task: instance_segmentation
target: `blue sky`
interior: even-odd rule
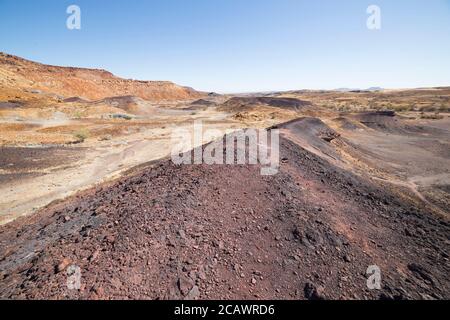
[[[329,89],[343,87],[361,88],[375,86],[390,88],[450,85],[450,0],[176,0],[38,0],[0,0],[0,50],[29,59],[49,64],[101,68],[109,70],[120,77],[149,80],[169,80],[201,90],[221,92],[240,92],[297,89]],[[67,30],[66,25],[66,9],[71,3],[81,7],[81,30]],[[367,6],[375,4],[381,8],[382,29],[375,31],[366,28]]]

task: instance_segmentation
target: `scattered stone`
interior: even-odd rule
[[[100,298],[104,296],[104,290],[103,288],[99,286],[96,286],[92,288],[92,291]]]
[[[106,208],[105,206],[101,206],[96,209],[95,210],[93,216],[98,216],[106,212]]]
[[[198,278],[202,280],[206,280],[207,278],[206,274],[205,272],[201,270],[201,271],[198,272]]]
[[[108,235],[105,237],[105,241],[110,244],[114,244],[115,242],[115,237],[112,235]]]
[[[412,263],[408,265],[408,268],[416,277],[432,284],[434,284],[434,281],[428,270],[420,265],[419,265],[415,263]]]
[[[97,258],[100,252],[100,250],[96,250],[88,259],[91,263],[95,261]]]
[[[178,232],[179,235],[181,239],[186,240],[186,235],[184,230],[180,229]]]
[[[187,261],[186,259],[186,264],[189,265],[193,265],[194,263],[192,259],[188,259]]]
[[[139,173],[143,183],[141,187],[128,177],[73,199],[74,203],[52,215],[51,207],[46,209],[41,219],[21,220],[0,230],[0,262],[6,267],[0,273],[0,290],[10,297],[28,297],[63,298],[67,295],[65,271],[72,264],[62,254],[83,266],[82,283],[86,287],[70,294],[69,298],[97,298],[94,293],[105,298],[170,298],[193,300],[201,298],[219,299],[252,297],[305,298],[314,300],[350,298],[354,295],[367,299],[377,298],[382,291],[392,298],[430,298],[441,295],[448,299],[445,266],[449,257],[444,251],[449,227],[448,223],[430,215],[425,207],[408,216],[400,199],[392,200],[392,207],[384,208],[376,201],[362,199],[361,193],[371,191],[381,200],[387,192],[351,174],[356,186],[347,183],[345,171],[334,167],[283,139],[282,150],[290,159],[288,166],[284,165],[277,176],[261,178],[255,166],[225,166],[220,170],[206,166],[173,166],[169,161],[160,167],[154,166]],[[360,236],[371,240],[370,249],[380,244],[389,249],[388,253],[395,265],[401,265],[406,261],[416,263],[408,265],[406,277],[389,269],[383,272],[383,291],[367,290],[366,266],[374,262],[359,241]],[[106,205],[107,213],[98,218],[91,216],[94,211],[100,212],[100,205]],[[218,199],[207,192],[219,187],[223,193]],[[390,231],[385,238],[379,235],[374,225]],[[280,190],[293,196],[292,202],[281,196]],[[106,295],[101,287],[90,290],[93,284],[105,286]],[[411,233],[415,235],[414,241],[407,241]],[[162,272],[156,283],[153,275]],[[59,276],[47,277],[54,272],[60,272]],[[196,205],[200,198],[203,204],[199,209]],[[382,213],[389,213],[389,219],[383,218]],[[83,227],[84,238],[77,232]],[[320,177],[327,185],[319,185]],[[396,289],[386,291],[388,285]],[[306,161],[306,155],[315,161]],[[427,232],[427,238],[419,236]],[[74,213],[75,203],[79,210]]]
[[[186,294],[185,300],[197,300],[200,295],[200,291],[198,286],[193,286],[192,288],[187,295]]]
[[[62,272],[70,265],[71,261],[67,258],[65,258],[56,266],[55,267],[55,272],[58,273]]]
[[[186,296],[190,291],[192,289],[194,284],[193,284],[191,280],[190,280],[185,277],[180,277],[178,280],[177,284],[180,291],[183,296]]]
[[[318,287],[315,286],[311,283],[306,283],[304,290],[304,295],[306,299],[311,300],[325,300],[324,293],[323,295],[324,288],[320,286]]]

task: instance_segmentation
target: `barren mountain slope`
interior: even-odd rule
[[[115,76],[109,72],[104,70],[53,66],[41,64],[3,53],[0,53],[0,87],[25,89],[55,94],[64,98],[79,97],[91,100],[97,100],[114,96],[125,96],[129,95],[152,101],[170,100],[193,99],[201,97],[205,95],[190,88],[179,86],[170,82],[162,81],[139,81],[123,79]]]
[[[23,218],[0,228],[0,298],[66,298],[223,299],[280,298],[291,299],[371,299],[450,298],[448,257],[450,226],[448,222],[432,214],[427,208],[408,201],[392,186],[380,184],[337,167],[301,147],[292,140],[298,133],[290,130],[294,122],[284,129],[280,149],[282,162],[279,175],[262,177],[258,166],[218,166],[196,165],[174,166],[171,161],[161,161],[129,177],[125,177],[110,185],[99,187],[52,206],[31,217]],[[382,290],[368,290],[366,271],[370,265],[378,265],[382,272]],[[67,289],[67,267],[74,264],[82,269],[81,290]]]

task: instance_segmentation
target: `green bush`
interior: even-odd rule
[[[89,136],[89,132],[85,129],[81,129],[73,134],[76,139],[77,139],[76,142],[79,143],[83,143]]]

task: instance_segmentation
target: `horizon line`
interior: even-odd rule
[[[12,56],[29,62],[57,68],[72,68],[96,71],[105,71],[110,73],[114,76],[126,80],[133,81],[156,82],[170,82],[183,87],[188,87],[200,92],[206,92],[215,93],[223,95],[240,95],[247,94],[266,93],[264,94],[297,91],[326,91],[330,92],[337,91],[345,92],[356,91],[373,91],[398,90],[398,91],[432,89],[441,88],[449,88],[450,84],[441,85],[443,84],[415,87],[392,87],[378,86],[376,85],[365,88],[357,88],[342,86],[335,88],[328,88],[324,87],[320,88],[291,88],[279,90],[265,89],[238,92],[236,91],[225,91],[209,90],[197,89],[189,85],[177,83],[171,80],[140,79],[136,78],[131,78],[120,75],[111,70],[99,67],[92,67],[69,65],[60,65],[34,60],[10,53],[4,51],[0,51],[0,54]]]

